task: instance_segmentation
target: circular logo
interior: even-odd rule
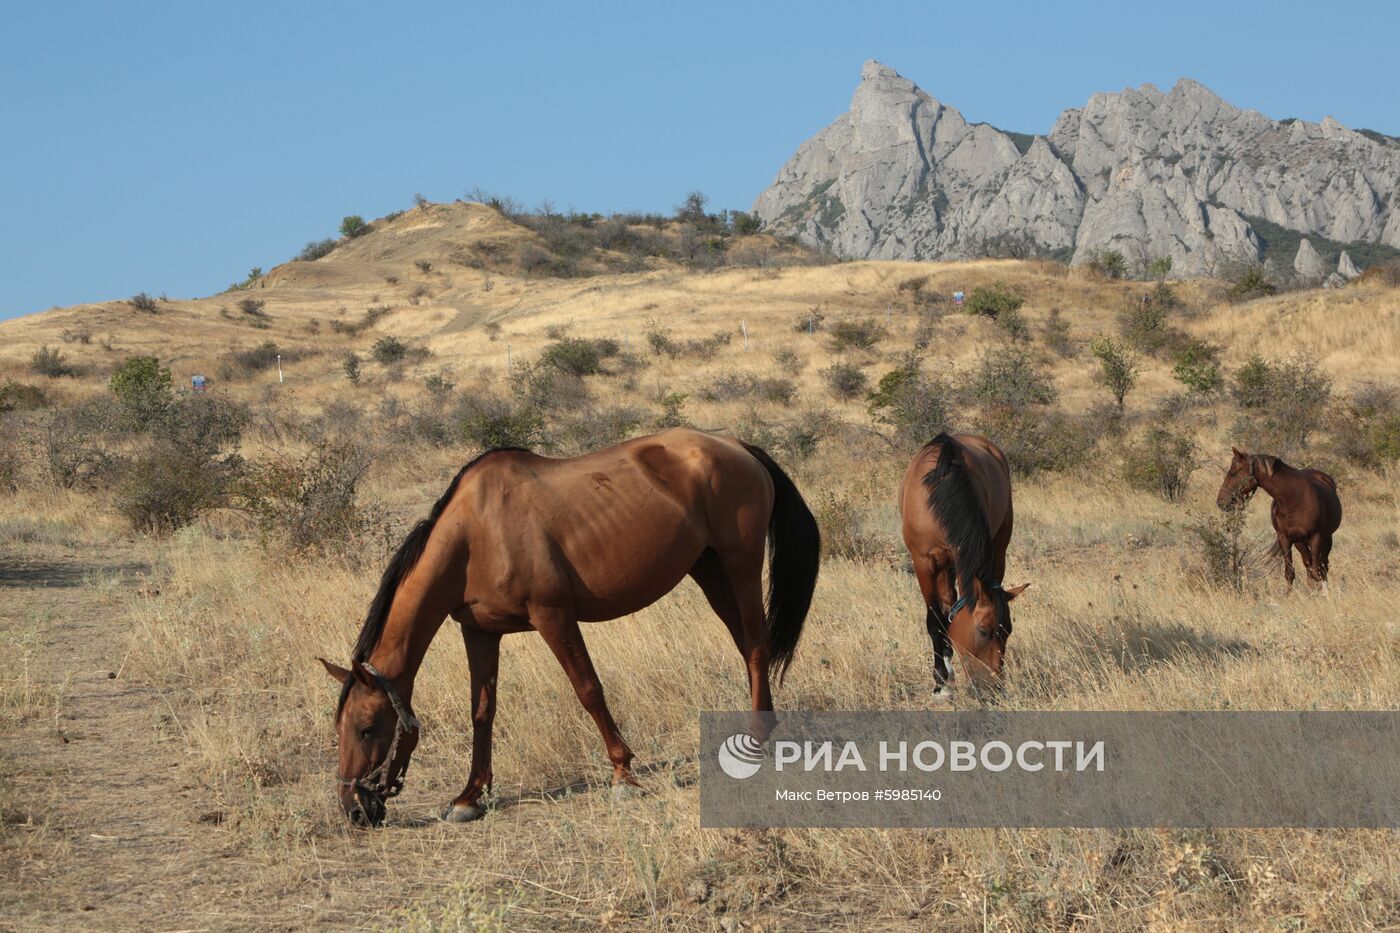
[[[732,778],[741,780],[751,777],[760,769],[764,756],[762,744],[749,733],[738,733],[730,737],[722,744],[717,753],[718,763],[725,774]]]

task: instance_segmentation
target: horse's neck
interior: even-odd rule
[[[1298,472],[1280,460],[1275,460],[1272,475],[1264,474],[1256,478],[1258,485],[1275,500],[1286,500],[1290,497],[1293,486],[1292,480],[1296,477]]]
[[[394,596],[388,618],[379,640],[369,659],[376,668],[405,692],[406,697],[411,694],[413,683],[431,641],[445,619],[448,610],[440,608],[430,585],[424,585],[421,578],[411,574],[400,585]]]

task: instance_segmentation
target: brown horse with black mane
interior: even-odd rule
[[[352,822],[377,825],[385,815],[385,801],[399,791],[420,729],[411,707],[414,681],[429,644],[448,615],[460,624],[468,657],[473,707],[473,752],[467,785],[443,816],[459,823],[483,817],[482,795],[491,786],[491,742],[501,635],[534,629],[546,640],[602,734],[613,769],[613,787],[637,784],[630,770],[633,755],[613,721],[578,625],[636,613],[673,589],[687,574],[694,578],[729,631],[748,667],[755,737],[765,740],[772,726],[769,665],[783,674],[793,659],[818,575],[820,551],[818,526],[793,482],[765,452],[730,438],[678,428],[570,459],[549,459],[516,449],[484,453],[461,469],[426,519],[414,526],[385,571],[353,652],[350,671],[321,660],[342,686],[338,710],[340,803]],[[766,540],[773,545],[766,614],[761,580]]]
[[[1222,509],[1242,508],[1258,488],[1263,488],[1273,499],[1271,518],[1277,537],[1277,547],[1283,558],[1285,580],[1291,589],[1296,576],[1292,558],[1292,548],[1297,546],[1310,580],[1326,585],[1333,537],[1341,522],[1342,508],[1334,479],[1327,473],[1314,469],[1295,469],[1273,455],[1246,453],[1232,447],[1233,459],[1217,495],[1217,506]]]
[[[935,657],[935,693],[942,691],[951,673],[948,661],[953,647],[964,657],[974,681],[997,679],[1001,673],[1007,642],[1012,631],[1009,603],[1030,584],[1003,588],[1006,551],[1012,534],[1013,518],[1010,472],[1003,452],[989,439],[975,435],[941,433],[921,449],[912,460],[901,483],[900,502],[903,535],[927,609],[926,622]]]

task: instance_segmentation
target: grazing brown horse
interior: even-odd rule
[[[355,647],[350,671],[321,660],[342,686],[338,711],[340,802],[350,820],[364,826],[381,822],[386,800],[398,792],[420,729],[411,709],[414,680],[430,642],[448,615],[460,624],[468,657],[473,708],[473,752],[467,785],[443,816],[462,823],[485,815],[481,797],[492,783],[491,748],[500,640],[504,634],[536,630],[552,650],[602,734],[613,769],[613,787],[637,784],[630,770],[633,755],[614,723],[578,623],[609,620],[637,612],[671,591],[687,574],[694,578],[731,634],[748,668],[756,738],[765,739],[772,726],[769,665],[784,673],[793,658],[817,578],[820,548],[818,526],[794,484],[764,451],[723,436],[677,428],[572,459],[548,459],[519,449],[490,451],[464,466],[425,519],[410,532],[385,571]],[[761,579],[766,539],[773,544],[766,614]]]
[[[1317,469],[1295,469],[1274,456],[1263,454],[1248,454],[1232,447],[1233,459],[1218,493],[1217,504],[1220,509],[1241,508],[1258,488],[1263,488],[1273,499],[1271,518],[1277,537],[1277,546],[1283,558],[1285,580],[1291,589],[1296,576],[1292,558],[1292,548],[1297,546],[1310,580],[1326,585],[1333,537],[1341,522],[1342,509],[1334,478]]]
[[[995,680],[1001,673],[1007,641],[1012,631],[1009,604],[1028,584],[1005,589],[1002,585],[1006,552],[1012,532],[1013,520],[1010,474],[1004,454],[990,439],[975,435],[941,433],[918,452],[907,469],[899,491],[903,535],[927,609],[926,626],[933,645],[936,693],[943,689],[951,673],[948,661],[952,645],[967,661],[973,680]]]

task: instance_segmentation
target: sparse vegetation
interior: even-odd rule
[[[1114,249],[1101,249],[1092,253],[1086,263],[1087,268],[1096,275],[1106,279],[1115,280],[1125,278],[1128,272],[1128,264],[1122,252]]]
[[[43,345],[31,357],[29,367],[33,374],[51,378],[76,375],[76,372],[66,359],[60,350]]]
[[[146,313],[153,314],[157,313],[158,309],[158,305],[156,299],[144,292],[140,292],[129,299],[128,303],[135,309]]]

